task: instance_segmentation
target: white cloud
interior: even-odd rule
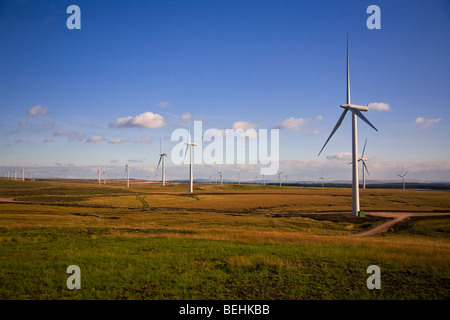
[[[44,141],[44,143],[49,142],[53,142],[54,140],[54,139],[50,137],[46,137]]]
[[[346,152],[342,152],[340,153],[332,154],[327,156],[326,159],[329,160],[346,160],[351,161],[352,157],[352,153]]]
[[[131,159],[127,161],[130,161],[128,162],[139,163],[144,161],[141,159]]]
[[[276,128],[281,129],[288,129],[296,132],[301,131],[301,127],[305,125],[311,121],[313,119],[306,118],[308,119],[291,117],[278,124]],[[316,118],[320,120],[321,120],[322,116],[320,116]]]
[[[57,131],[52,135],[57,136],[62,136],[64,135],[69,136],[73,136],[75,134],[74,131],[64,130],[59,130]]]
[[[422,117],[418,117],[415,121],[415,124],[420,128],[427,128],[436,123],[441,121],[443,119],[439,118],[431,119],[427,119]]]
[[[43,107],[39,105],[36,105],[27,111],[27,113],[34,116],[38,116],[45,115],[47,112],[49,108],[47,107]]]
[[[158,106],[162,108],[165,108],[170,106],[171,104],[168,102],[162,102],[158,103]]]
[[[183,120],[187,120],[191,119],[191,114],[188,112],[187,112],[181,116],[182,121]]]
[[[139,143],[151,143],[152,140],[151,137],[147,136],[143,136],[143,137],[136,139],[136,141],[134,142]]]
[[[20,121],[20,125],[22,126],[26,126],[28,123],[28,121],[23,119],[21,120]]]
[[[94,143],[99,142],[105,140],[102,136],[96,135],[95,136],[91,136],[86,142],[90,143]]]
[[[128,140],[124,139],[116,138],[112,138],[110,139],[109,139],[108,143],[114,144],[118,144],[128,142]]]
[[[389,104],[380,102],[381,103],[375,102],[368,104],[369,109],[371,109],[379,111],[389,111],[390,109],[390,108]]]
[[[257,127],[257,125],[250,122],[242,121],[238,121],[233,123],[232,129],[237,130],[237,129],[241,129],[245,131],[249,129],[253,129]]]
[[[145,112],[134,117],[130,116],[118,119],[114,122],[110,124],[110,127],[115,127],[120,128],[129,127],[152,128],[156,128],[160,127],[165,126],[164,119],[161,115],[150,112]]]

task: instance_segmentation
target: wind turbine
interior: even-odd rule
[[[359,193],[357,159],[357,117],[358,117],[365,122],[375,130],[378,131],[361,112],[362,111],[366,112],[369,108],[366,106],[355,105],[350,103],[350,88],[349,65],[349,48],[348,33],[347,36],[347,103],[339,106],[344,109],[342,114],[334,128],[329,137],[320,151],[318,155],[319,156],[328,142],[339,127],[344,119],[348,111],[351,111],[352,115],[352,216],[359,216],[360,206],[359,197]]]
[[[363,150],[361,157],[358,161],[358,162],[361,161],[362,163],[362,169],[363,185],[363,189],[365,189],[365,172],[368,171],[366,172],[370,175],[367,167],[365,162],[368,159],[364,158],[364,154],[367,141],[367,137],[364,145]]]
[[[220,176],[221,185],[223,185],[223,168],[218,172]]]
[[[262,177],[263,175],[263,184],[265,187],[265,175],[263,173]]]
[[[23,168],[21,169],[22,181],[26,180],[25,179],[24,168],[23,170]]]
[[[126,176],[127,182],[127,188],[129,188],[129,173],[130,165],[127,163],[125,167]]]
[[[408,172],[409,171],[406,172],[402,175],[397,174],[397,176],[401,177],[403,181],[403,190],[405,190],[405,177]]]
[[[324,179],[326,179],[322,176],[318,179],[322,180],[322,187],[324,187]]]
[[[97,169],[98,179],[98,184],[100,185],[101,184],[100,169]]]
[[[187,146],[185,154],[185,158],[186,157],[188,148],[190,149],[190,165],[189,184],[189,192],[192,193],[193,193],[193,156],[192,147],[197,146],[197,144],[192,142],[190,142],[190,129],[189,127],[188,138],[188,142],[184,144],[188,145]]]
[[[279,182],[280,188],[281,186],[281,174],[284,172],[278,172],[278,176]]]
[[[160,157],[156,171],[157,172],[162,159],[162,186],[165,186],[166,182],[165,167],[165,157],[167,157],[167,154],[162,152],[162,148],[161,139],[160,140]]]
[[[259,184],[259,177],[260,176],[256,175],[257,183],[258,186]]]

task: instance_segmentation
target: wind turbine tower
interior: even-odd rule
[[[375,130],[378,131],[361,112],[361,110],[365,112],[369,110],[368,106],[363,106],[351,104],[350,99],[350,87],[349,64],[349,48],[348,33],[347,35],[347,103],[339,106],[344,109],[342,114],[334,128],[329,137],[320,151],[318,155],[319,156],[328,142],[339,127],[344,119],[348,111],[351,111],[352,117],[352,216],[359,216],[360,208],[359,193],[359,189],[357,159],[358,156],[357,151],[357,116]]]
[[[23,170],[23,168],[21,169],[22,181],[26,180],[25,179],[24,168]]]
[[[126,176],[127,184],[127,188],[129,188],[129,171],[130,165],[127,163],[125,167]]]
[[[322,176],[321,175],[320,180],[322,180],[322,187],[324,187],[324,179],[326,179]]]
[[[188,138],[188,142],[184,144],[188,145],[187,146],[185,154],[185,158],[187,153],[188,147],[190,151],[190,162],[189,181],[189,193],[193,193],[193,152],[192,148],[195,146],[197,146],[197,144],[190,141],[190,131],[189,129]]]
[[[160,157],[156,171],[158,171],[159,166],[161,163],[162,160],[162,186],[165,186],[166,182],[165,162],[165,157],[167,157],[167,154],[162,152],[162,148],[161,139],[160,140]]]
[[[221,185],[223,185],[223,168],[218,172],[220,176]]]

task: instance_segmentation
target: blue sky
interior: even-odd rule
[[[125,163],[132,163],[131,176],[137,178],[155,177],[160,137],[168,154],[176,143],[169,140],[174,129],[189,127],[186,118],[203,121],[203,128],[230,129],[241,121],[245,128],[265,129],[280,128],[280,170],[289,175],[289,180],[317,180],[323,174],[327,180],[350,180],[351,122],[348,116],[320,156],[317,155],[341,114],[346,97],[346,36],[350,34],[350,70],[352,103],[363,105],[378,103],[365,114],[380,132],[375,132],[362,121],[358,122],[359,150],[368,138],[366,153],[371,180],[396,180],[395,174],[409,171],[409,178],[425,181],[450,181],[449,115],[450,85],[450,4],[446,1],[167,1],[5,1],[0,3],[0,133],[0,176],[22,168],[37,175],[95,178],[97,167],[107,168],[110,177],[122,177]],[[240,171],[242,180],[254,179],[258,171],[257,165],[244,165],[225,168],[225,178],[234,179]],[[69,30],[66,26],[67,6],[77,4],[81,10],[81,30]],[[381,8],[381,30],[368,30],[366,8],[373,3]],[[166,175],[181,179],[188,179],[187,165],[173,165],[168,159]],[[216,176],[217,168],[198,165],[195,171],[197,178]],[[113,125],[125,117],[132,117],[126,126]]]

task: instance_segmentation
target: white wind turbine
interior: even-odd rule
[[[324,179],[326,179],[322,176],[318,179],[322,180],[322,187],[324,187]]]
[[[350,88],[349,65],[349,54],[348,33],[347,35],[347,103],[340,105],[344,110],[342,114],[329,137],[320,151],[318,155],[320,155],[322,151],[328,142],[339,127],[340,126],[348,111],[351,111],[352,115],[352,216],[359,216],[360,206],[359,197],[359,193],[357,159],[357,116],[365,122],[375,130],[378,131],[365,117],[361,112],[362,111],[366,112],[369,108],[366,106],[355,105],[350,103]]]
[[[398,175],[401,179],[402,177],[403,185],[403,190],[405,190],[405,177],[408,172],[408,171],[406,172],[402,175],[397,174],[397,177]]]
[[[125,167],[126,176],[127,182],[127,188],[129,188],[129,173],[130,165],[127,163]]]
[[[156,171],[157,172],[162,159],[162,186],[165,186],[166,182],[165,162],[165,157],[169,156],[167,154],[162,152],[162,148],[161,139],[160,140],[160,156],[158,164]]]
[[[219,171],[218,172],[220,176],[221,185],[223,185],[223,168]]]
[[[25,179],[24,168],[23,170],[23,168],[21,169],[22,181],[26,180]]]
[[[365,189],[365,172],[366,172],[370,175],[367,167],[365,162],[368,160],[365,157],[364,159],[364,154],[367,141],[367,137],[363,148],[363,149],[361,157],[358,161],[358,162],[361,161],[362,165],[362,171],[363,185],[363,189]]]
[[[189,182],[189,192],[192,193],[193,193],[193,154],[192,147],[197,146],[197,144],[190,141],[190,130],[189,128],[188,135],[188,142],[184,144],[188,145],[187,146],[185,154],[185,156],[186,158],[188,147],[190,151],[190,163]]]
[[[281,174],[284,172],[278,172],[278,175],[279,185],[281,188]]]
[[[98,179],[98,184],[100,185],[101,184],[100,169],[97,169]]]

